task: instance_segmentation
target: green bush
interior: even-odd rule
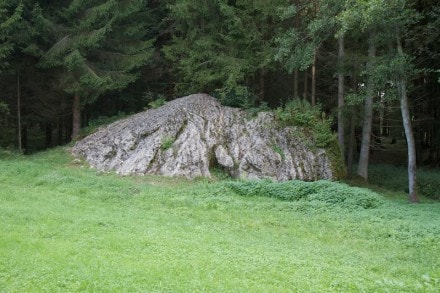
[[[276,115],[278,119],[291,125],[299,126],[308,127],[312,128],[321,115],[321,111],[319,106],[312,106],[308,101],[300,99],[295,99],[290,101],[282,108],[277,108]]]
[[[314,146],[322,148],[329,146],[336,138],[331,129],[332,120],[327,117],[321,110],[320,106],[312,106],[308,101],[299,99],[289,101],[284,107],[278,108],[275,112],[276,118],[284,125],[304,127],[305,131],[311,134],[310,137]]]
[[[352,187],[342,183],[327,181],[306,182],[297,180],[279,183],[265,180],[259,181],[247,181],[225,182],[226,186],[239,195],[244,196],[259,196],[277,198],[282,200],[293,201],[312,202],[349,208],[362,208],[366,209],[375,208],[381,205],[382,201],[379,195],[372,191],[364,188]]]
[[[259,112],[270,112],[271,110],[267,103],[263,102],[257,106],[253,106],[245,109],[247,113],[248,118],[253,118],[257,116]]]
[[[149,108],[154,109],[156,109],[166,104],[166,100],[165,96],[159,96],[157,99],[152,101],[148,103]]]
[[[212,93],[212,94],[222,105],[232,107],[247,109],[255,107],[257,98],[253,95],[252,95],[250,90],[246,87],[237,87],[233,89],[219,89]]]
[[[166,104],[167,103],[166,98],[167,97],[163,94],[159,94],[152,92],[149,91],[144,93],[143,98],[144,102],[149,106],[145,107],[144,106],[144,110],[152,109],[156,109]]]

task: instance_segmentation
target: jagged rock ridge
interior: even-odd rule
[[[215,98],[205,94],[195,94],[172,101],[157,109],[151,109],[101,128],[93,134],[76,143],[72,150],[73,155],[84,157],[92,166],[105,171],[114,170],[120,174],[153,174],[169,176],[184,176],[190,178],[202,176],[210,177],[212,168],[219,167],[225,170],[233,177],[246,178],[268,178],[280,181],[295,179],[307,180],[334,179],[335,177],[331,160],[323,149],[308,148],[301,138],[295,136],[298,130],[290,127],[280,127],[271,113],[265,112],[259,113],[257,117],[249,118],[246,112],[239,109],[222,106]]]

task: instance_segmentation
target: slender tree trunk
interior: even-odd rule
[[[64,118],[65,120],[64,113],[64,99],[62,96],[60,99],[60,115],[58,119],[58,145],[63,145],[64,143],[64,135],[63,137],[64,129]]]
[[[303,99],[306,100],[307,100],[308,93],[307,95],[308,87],[308,70],[307,68],[304,72],[304,84]]]
[[[312,71],[311,89],[311,103],[313,107],[316,103],[316,49],[315,49],[313,58]]]
[[[352,106],[352,108],[350,120],[350,129],[348,146],[347,163],[347,172],[349,177],[352,177],[353,169],[353,161],[355,145],[355,134],[356,110],[357,106]]]
[[[81,120],[80,101],[80,95],[77,93],[75,93],[73,98],[72,111],[72,132],[71,139],[75,141],[78,137],[80,133],[81,124]]]
[[[294,91],[293,95],[294,99],[296,99],[300,98],[300,94],[298,90],[300,88],[298,87],[299,81],[299,71],[300,70],[296,69],[294,71]],[[295,15],[294,22],[294,27],[296,31],[298,29],[300,25],[301,15],[302,14],[298,13]]]
[[[401,110],[406,139],[407,143],[408,161],[408,168],[409,190],[409,198],[410,202],[415,203],[420,202],[417,193],[416,170],[416,148],[409,110],[405,78],[402,72],[398,77],[398,91],[400,96],[400,100]],[[402,45],[399,36],[397,36],[397,47],[398,55],[403,57],[404,55]]]
[[[265,99],[265,71],[264,69],[260,69],[259,76],[259,96],[260,102],[263,102]]]
[[[338,140],[343,158],[345,158],[345,136],[344,131],[345,133],[344,116],[344,72],[343,68],[344,58],[344,37],[340,36],[338,39],[338,69],[339,67],[338,74]]]
[[[58,130],[57,135],[58,133],[57,140],[57,144],[60,145],[64,145],[63,134],[64,127],[63,120],[65,118],[61,117],[59,119],[58,117],[57,130]]]
[[[356,143],[355,130],[357,120],[358,112],[358,106],[356,105],[351,106],[350,129],[348,150],[347,159],[347,166],[348,176],[352,178],[353,168],[354,151],[356,147]],[[355,53],[355,58],[353,63],[352,82],[352,88],[354,92],[358,92],[358,86],[357,75],[358,70],[357,49]]]
[[[381,97],[380,100],[379,120],[379,130],[380,136],[382,136],[384,135],[384,131],[385,113],[385,101],[383,97]]]
[[[433,148],[435,153],[436,153],[435,166],[440,167],[440,123],[433,123],[432,141],[435,141],[432,144],[431,148]],[[433,106],[432,108],[434,109],[433,114],[434,121],[440,121],[440,103],[439,99],[433,99]],[[440,91],[440,84],[436,83],[435,82],[435,87],[433,84],[434,92],[436,92]]]
[[[21,97],[20,78],[20,70],[21,69],[17,68],[17,124],[18,134],[17,132],[18,140],[18,149],[21,154],[23,152],[22,141],[22,133],[21,114]]]
[[[370,76],[368,81],[364,109],[364,115],[363,124],[361,145],[361,149],[359,159],[357,174],[366,180],[368,180],[368,171],[369,159],[371,136],[372,129],[373,111],[374,89],[374,82],[372,77]],[[371,73],[375,62],[376,52],[376,46],[374,40],[374,33],[371,33],[369,38],[368,61],[367,70]]]
[[[298,92],[298,69],[295,69],[294,72],[294,82],[293,95],[294,99],[297,99],[299,97]]]

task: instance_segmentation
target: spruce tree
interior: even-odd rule
[[[279,3],[286,0],[269,1],[256,1],[244,0],[230,1],[222,0],[218,1],[182,0],[174,2],[170,5],[171,13],[172,40],[170,44],[164,48],[165,55],[174,65],[173,70],[177,78],[176,85],[176,91],[180,94],[186,94],[194,92],[218,92],[222,95],[232,94],[232,96],[248,95],[249,91],[264,97],[264,84],[265,74],[273,64],[273,53],[272,38],[276,26],[275,17]]]
[[[59,77],[59,85],[64,92],[72,96],[72,114],[73,118],[72,131],[72,139],[78,138],[81,124],[80,111],[81,105],[92,102],[99,96],[108,91],[121,90],[138,78],[140,67],[150,61],[153,55],[152,40],[147,39],[149,14],[146,0],[117,1],[113,0],[95,0],[91,1],[81,0],[73,0],[66,3],[67,8],[62,9],[57,17],[53,19],[52,31],[55,41],[51,47],[46,51],[41,60],[41,65],[48,68],[62,68],[62,73]]]
[[[20,21],[22,12],[22,5],[15,5],[9,1],[5,0],[1,0],[0,3],[0,74],[8,65],[8,58],[12,52],[14,48],[14,40],[13,35],[19,21]],[[0,114],[8,112],[8,106],[4,101],[0,100]]]
[[[0,70],[8,65],[8,58],[12,52],[14,48],[16,41],[16,33],[18,25],[21,19],[23,10],[23,6],[21,2],[16,1],[0,0]]]
[[[44,32],[45,25],[43,21],[41,9],[37,1],[29,0],[0,1],[2,23],[0,27],[1,32],[0,37],[2,39],[0,47],[1,55],[0,65],[4,70],[1,76],[0,85],[2,89],[2,97],[5,102],[1,108],[5,109],[4,104],[8,104],[8,114],[3,121],[8,129],[3,133],[8,145],[14,140],[17,142],[20,150],[21,140],[21,128],[22,123],[27,117],[21,113],[21,108],[25,108],[29,110],[34,110],[35,103],[27,103],[26,99],[33,94],[39,89],[44,87],[41,83],[31,88],[29,86],[29,81],[39,80],[40,75],[31,74],[37,61],[37,58],[41,56],[42,51],[39,47],[43,46]],[[41,96],[47,96],[46,92]]]

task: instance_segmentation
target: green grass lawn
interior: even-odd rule
[[[121,177],[97,172],[80,163],[74,162],[63,148],[26,157],[4,156],[0,158],[0,291],[8,292],[61,291],[83,291],[212,292],[440,292],[440,203],[426,199],[417,205],[407,204],[405,194],[382,190],[383,204],[375,208],[348,208],[316,202],[282,200],[258,196],[239,196],[222,181],[172,179],[159,177]]]

